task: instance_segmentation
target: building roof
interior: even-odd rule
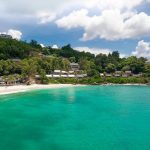
[[[112,74],[105,74],[105,76],[112,76]]]
[[[77,63],[70,63],[71,66],[79,66],[79,64]]]
[[[69,73],[74,73],[74,71],[69,71]]]
[[[61,70],[54,70],[54,73],[61,73]]]
[[[125,73],[132,73],[132,71],[125,71]]]
[[[148,60],[144,63],[149,64],[150,64],[150,60]]]
[[[123,72],[121,71],[115,71],[115,73],[119,74]]]
[[[68,73],[65,71],[61,71],[61,73]]]
[[[12,36],[7,34],[2,33],[1,35],[0,33],[0,38],[8,38],[12,39]]]

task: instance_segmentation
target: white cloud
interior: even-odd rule
[[[123,13],[119,10],[117,9],[105,10],[99,15],[89,16],[88,14],[88,10],[84,9],[80,9],[82,10],[74,11],[70,14],[69,15],[59,19],[56,22],[57,26],[62,28],[69,29],[80,27],[84,28],[84,33],[82,39],[83,40],[88,41],[86,40],[91,40],[97,38],[99,38],[109,40],[113,40],[126,39],[135,38],[147,35],[150,35],[150,16],[143,12],[142,13],[138,13],[131,11],[123,12]]]
[[[40,44],[40,45],[43,49],[45,46],[44,44]]]
[[[53,49],[57,49],[60,48],[56,45],[53,45],[52,47]]]
[[[38,0],[12,0],[0,0],[0,18],[2,21],[0,29],[9,29],[8,24],[29,24],[34,23],[45,24],[50,22],[54,22],[55,20],[58,27],[67,29],[78,28],[78,27],[83,28],[84,32],[81,40],[92,40],[96,38],[111,40],[127,39],[141,37],[146,35],[150,35],[150,16],[143,12],[137,12],[137,7],[150,1],[150,0],[75,0],[77,1],[71,0],[53,0],[55,1],[46,0],[42,1]],[[91,16],[96,10],[99,14]],[[58,16],[60,17],[58,20]]]
[[[132,52],[132,55],[134,55],[138,57],[145,57],[150,58],[150,42],[145,42],[144,40],[140,40],[142,41],[139,41],[137,46],[135,50],[135,51]]]
[[[12,29],[10,29],[6,32],[0,32],[0,34],[6,34],[11,35],[13,39],[15,39],[20,40],[22,36],[22,35],[21,31]]]
[[[87,17],[88,11],[86,9],[82,9],[78,11],[74,11],[70,14],[69,15],[62,18],[56,21],[57,26],[60,27],[64,28],[69,29],[80,27],[84,27],[86,23],[87,23],[89,18]]]
[[[71,0],[53,0],[55,1],[50,0],[46,0],[42,1],[38,0],[13,0],[13,3],[12,0],[0,0],[0,17],[9,18],[17,18],[21,19],[21,15],[22,16],[22,20],[24,20],[24,17],[29,18],[36,18],[38,13],[43,12],[53,12],[54,14],[58,14],[60,15],[67,10],[72,10],[80,8],[86,9],[86,8],[90,10],[91,9],[98,9],[99,11],[114,9],[124,10],[128,9],[133,9],[138,6],[142,3],[146,1],[144,0],[75,0],[77,1]],[[46,14],[44,18],[51,18],[51,14]],[[47,21],[42,21],[42,23],[47,23]],[[148,1],[150,0],[146,0]]]
[[[52,21],[56,18],[56,14],[55,13],[47,12],[39,12],[37,15],[38,20],[39,24],[44,24]]]
[[[108,55],[108,54],[113,52],[113,50],[109,49],[100,48],[96,48],[82,47],[74,47],[74,49],[80,51],[81,52],[85,51],[83,52],[89,52],[93,54],[97,55],[101,53],[101,54],[105,54]],[[126,57],[126,55],[121,53],[120,56],[121,58]]]
[[[124,9],[131,9],[141,4],[144,0],[131,0],[133,1],[129,0],[89,0],[89,2],[85,3],[85,1],[84,0],[84,5],[88,7],[97,7],[102,10],[107,9],[121,9],[119,10]]]
[[[73,49],[80,51],[80,52],[84,51],[85,52],[89,52],[96,55],[101,53],[104,54],[109,55],[107,54],[112,53],[112,50],[108,49],[100,49],[96,48],[82,47],[76,47]]]
[[[9,29],[7,33],[7,34],[12,36],[13,40],[14,39],[20,40],[22,36],[22,35],[21,31],[17,30]]]

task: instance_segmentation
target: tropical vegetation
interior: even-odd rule
[[[41,78],[39,82],[44,84],[49,83],[73,83],[90,84],[113,83],[149,83],[150,79],[150,64],[146,64],[147,59],[142,57],[138,58],[135,56],[131,56],[127,58],[120,58],[120,55],[118,51],[115,51],[107,55],[105,54],[101,54],[95,55],[88,52],[81,52],[73,49],[70,44],[58,49],[53,49],[51,46],[43,47],[35,40],[31,40],[29,43],[24,41],[20,41],[12,39],[6,39],[0,38],[0,74],[1,78],[5,84],[9,83],[13,84],[18,82],[21,83],[25,83],[29,84],[35,81],[35,75],[39,74]],[[74,62],[79,64],[82,71],[87,74],[87,77],[82,79],[74,78],[70,79],[66,78],[62,78],[56,79],[46,77],[46,74],[51,74],[55,70],[61,70],[70,71],[70,62]],[[134,74],[142,73],[144,75],[139,78],[135,77],[131,77],[125,78],[121,77],[117,78],[113,77],[100,77],[99,74],[102,73],[107,73],[112,74],[116,72],[114,71],[118,71],[125,72],[130,70]]]

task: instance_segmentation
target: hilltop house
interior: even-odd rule
[[[12,39],[12,36],[7,34],[2,33],[1,35],[0,33],[0,38],[11,39]]]

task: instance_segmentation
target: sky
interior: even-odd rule
[[[69,44],[74,48],[80,51],[87,51],[95,54],[102,53],[107,54],[113,51],[119,51],[122,57],[134,55],[138,57],[145,57],[150,58],[150,0],[54,0],[12,0],[0,0],[0,33],[5,33],[13,36],[14,39],[29,41],[33,39],[46,46],[52,46],[54,45],[60,47]]]

